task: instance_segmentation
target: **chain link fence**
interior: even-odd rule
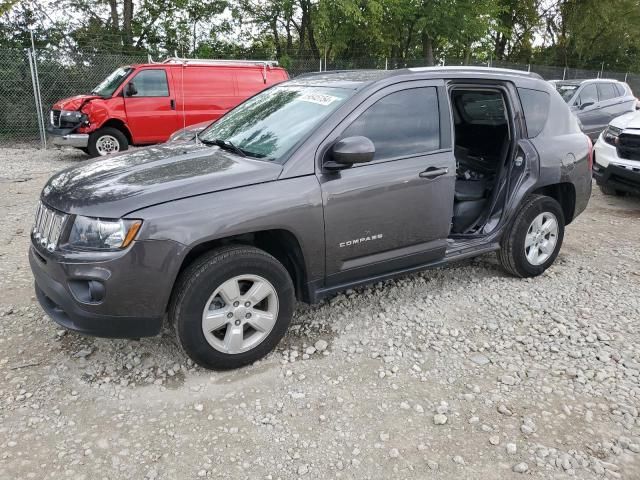
[[[38,49],[33,56],[28,50],[0,50],[0,146],[7,146],[44,144],[41,133],[48,121],[48,112],[55,102],[66,97],[89,92],[117,67],[124,65],[149,62],[149,58],[146,54],[134,55],[107,54],[82,51],[67,52],[53,49]],[[392,69],[421,66],[425,63],[422,59],[401,60],[363,55],[356,58],[319,58],[307,54],[283,59],[282,64],[292,77],[305,73],[323,70],[370,69]],[[634,92],[640,92],[640,74],[597,70],[591,70],[539,65],[528,65],[496,61],[485,63],[476,60],[444,59],[440,65],[469,65],[508,68],[534,72],[546,79],[566,79],[611,78],[627,82]],[[30,57],[35,60],[30,64]]]

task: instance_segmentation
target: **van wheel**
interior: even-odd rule
[[[219,370],[237,368],[254,362],[272,351],[284,335],[291,321],[295,305],[294,287],[287,270],[277,259],[265,252],[253,247],[238,246],[219,249],[202,256],[184,271],[177,283],[169,310],[169,317],[174,324],[178,340],[186,353],[193,361],[205,368]]]
[[[609,186],[605,185],[600,185],[599,187],[601,191],[604,195],[616,196],[620,196],[624,195],[624,192],[615,189]]]
[[[89,137],[87,149],[90,156],[93,157],[103,156],[123,151],[128,149],[128,141],[125,135],[118,129],[110,127],[106,127],[97,130],[91,134]]]
[[[498,258],[501,264],[506,271],[518,277],[533,277],[542,274],[555,260],[561,247],[564,235],[565,220],[561,205],[553,198],[541,195],[532,195],[526,199],[511,225],[502,238]]]

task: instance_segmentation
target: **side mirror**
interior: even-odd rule
[[[579,108],[582,110],[586,108],[587,107],[594,105],[595,102],[593,102],[589,101],[591,102],[586,102],[581,104]]]
[[[130,81],[125,88],[125,96],[129,97],[134,96],[138,93],[138,92],[133,81]]]
[[[374,158],[375,152],[375,147],[372,141],[366,137],[362,136],[346,137],[338,141],[332,146],[330,152],[331,160],[325,162],[323,167],[329,170],[337,170],[349,168],[354,164],[370,162]]]

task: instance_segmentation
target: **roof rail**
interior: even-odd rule
[[[198,59],[175,57],[169,57],[160,63],[166,64],[171,63],[194,64],[233,65],[243,66],[250,65],[255,65],[267,67],[274,67],[278,66],[278,62],[274,60],[239,60],[217,59]]]

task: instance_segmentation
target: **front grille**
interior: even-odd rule
[[[53,127],[60,127],[60,121],[61,111],[59,110],[51,110],[50,113],[50,122]]]
[[[47,207],[41,202],[39,202],[36,210],[35,223],[32,232],[33,240],[41,246],[52,252],[56,249],[67,217],[67,215]]]
[[[619,135],[617,145],[617,152],[619,157],[624,159],[635,160],[640,160],[640,135],[630,134],[624,133]]]

